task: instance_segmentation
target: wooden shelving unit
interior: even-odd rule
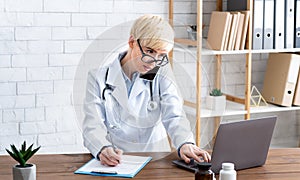
[[[189,39],[181,39],[175,38],[175,42],[178,43],[193,46],[195,46],[197,50],[196,75],[196,103],[187,101],[185,101],[185,105],[192,108],[196,109],[196,141],[197,145],[201,145],[200,144],[201,117],[205,117],[207,116],[202,114],[212,114],[208,112],[201,113],[201,72],[202,74],[201,67],[201,55],[216,55],[216,71],[215,88],[221,88],[221,75],[222,55],[230,53],[231,54],[246,54],[246,65],[245,70],[246,74],[245,87],[245,98],[236,97],[232,95],[226,95],[226,99],[238,103],[243,104],[244,106],[243,110],[239,112],[245,115],[245,119],[250,119],[250,104],[251,72],[251,68],[252,64],[251,61],[252,57],[251,54],[251,50],[235,51],[213,51],[202,48],[202,28],[197,28],[197,42]],[[203,0],[197,0],[197,27],[202,27],[203,11]],[[169,0],[169,18],[172,26],[173,25],[174,13],[174,0]],[[222,6],[223,2],[222,0],[217,0],[217,10],[222,10]],[[252,0],[248,0],[248,10],[252,11]],[[248,38],[247,47],[251,47],[252,45],[251,38]],[[252,33],[252,29],[250,28],[247,30],[249,31],[248,36],[251,37]],[[250,17],[249,27],[252,27],[252,17]],[[220,118],[216,116],[216,125],[220,120]],[[171,56],[172,59],[172,53]]]
[[[200,145],[201,118],[215,117],[216,127],[215,132],[217,129],[218,125],[221,116],[244,115],[244,119],[250,119],[250,114],[274,112],[291,111],[300,110],[300,107],[282,107],[270,104],[265,107],[250,107],[251,85],[252,59],[252,54],[259,54],[279,52],[300,52],[300,48],[285,49],[253,50],[250,48],[244,50],[232,51],[217,51],[204,48],[205,47],[202,36],[202,28],[197,28],[197,42],[189,39],[181,39],[175,38],[175,42],[181,44],[187,45],[195,47],[197,59],[196,72],[197,72],[196,77],[196,102],[185,101],[185,110],[190,114],[195,115],[196,119],[196,141],[197,145]],[[215,70],[216,72],[216,77],[214,86],[217,88],[221,88],[221,77],[222,55],[245,55],[245,92],[244,97],[237,97],[233,95],[226,94],[227,104],[226,111],[221,114],[218,114],[202,107],[201,106],[201,56],[215,56],[216,64]],[[250,12],[249,26],[248,30],[246,46],[247,47],[252,47],[252,24],[253,4],[253,0],[247,0],[247,8]],[[197,0],[197,27],[202,27],[203,11],[203,0]],[[169,18],[171,21],[171,25],[174,18],[174,0],[169,0]],[[216,0],[216,10],[222,11],[223,0]],[[171,55],[172,58],[172,52]]]

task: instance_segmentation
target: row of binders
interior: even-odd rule
[[[282,106],[288,106],[286,107],[295,106],[300,106],[300,54],[290,53],[270,53],[269,56],[266,69],[263,87],[262,94],[265,100],[270,103]]]
[[[250,11],[234,11],[230,12],[220,11],[212,11],[210,22],[206,45],[209,49],[225,51],[239,50],[243,50],[245,47],[247,35],[249,20],[250,15]]]
[[[273,49],[296,48],[300,48],[300,0],[253,0],[253,26],[252,49]],[[247,9],[247,0],[227,0],[227,9],[230,11]]]
[[[272,49],[295,48],[300,48],[300,0],[254,0],[253,29],[253,49]],[[265,17],[262,19],[261,17]]]

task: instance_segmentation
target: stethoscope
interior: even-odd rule
[[[150,96],[150,100],[147,105],[147,109],[150,111],[153,111],[157,109],[158,107],[158,103],[155,101],[154,101],[152,89],[153,84],[153,80],[154,76],[152,79],[144,78],[149,80]],[[106,72],[105,79],[105,87],[102,92],[102,98],[105,102],[105,91],[108,90],[113,91],[113,87],[112,87],[108,84],[106,83],[108,75],[109,67]]]

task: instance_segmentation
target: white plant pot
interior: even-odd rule
[[[206,99],[206,105],[207,109],[214,111],[223,112],[225,111],[226,105],[226,96],[207,96]]]
[[[17,165],[13,166],[13,180],[36,180],[36,166],[35,164],[29,164],[33,166],[28,167],[18,167]]]

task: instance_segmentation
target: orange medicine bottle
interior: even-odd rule
[[[211,169],[211,163],[204,162],[202,163],[197,163],[197,169],[195,173],[195,180],[213,180],[215,179],[213,171]]]

